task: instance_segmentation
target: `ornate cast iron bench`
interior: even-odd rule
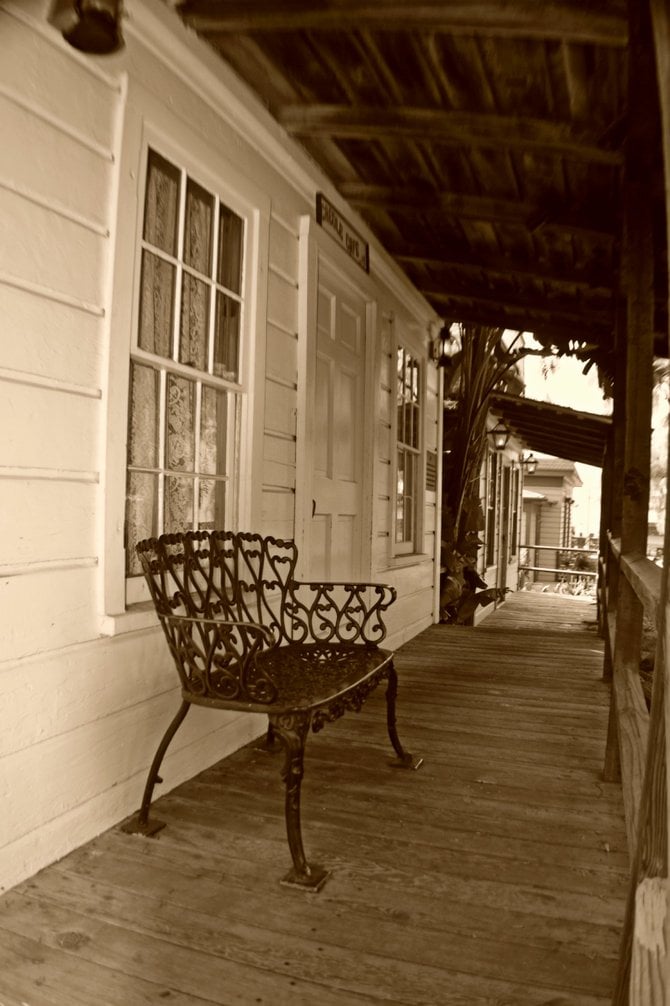
[[[380,682],[387,678],[387,730],[400,767],[418,768],[422,762],[403,749],[396,730],[397,677],[391,653],[378,647],[386,634],[382,616],[396,597],[393,587],[363,583],[300,583],[294,579],[298,553],[294,543],[254,534],[216,531],[173,534],[140,542],[137,547],[151,594],[181,681],[182,703],[159,745],[150,768],[139,812],[124,826],[124,830],[152,835],[164,824],[148,818],[151,799],[168,746],[192,705],[266,713],[269,717],[268,746],[278,737],[286,751],[281,775],[285,783],[285,812],[288,840],[293,866],[281,883],[318,891],[328,876],[326,868],[306,862],[301,833],[300,798],[305,743],[310,726],[314,733],[349,710],[358,710]]]

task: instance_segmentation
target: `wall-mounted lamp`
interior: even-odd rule
[[[487,431],[487,435],[491,439],[494,449],[499,452],[504,450],[510,437],[510,431],[503,421],[499,420],[497,424],[492,429]]]
[[[120,28],[122,0],[53,0],[49,17],[49,22],[59,29],[68,43],[80,51],[88,54],[99,55],[111,54],[124,46]]]
[[[430,342],[430,351],[431,359],[440,366],[445,366],[451,358],[455,356],[461,348],[460,341],[456,336],[451,334],[450,325],[444,325],[438,335]]]
[[[532,475],[535,473],[537,466],[537,460],[532,453],[526,457],[521,459],[521,463],[526,469],[527,475]]]

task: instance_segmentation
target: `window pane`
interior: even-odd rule
[[[221,480],[201,479],[199,493],[198,528],[202,530],[211,530],[225,527],[225,504],[226,482]]]
[[[128,451],[128,464],[135,467],[154,468],[158,467],[158,435],[160,383],[159,372],[152,368],[131,363]]]
[[[405,435],[404,418],[405,414],[404,407],[400,399],[397,408],[397,427],[396,438],[399,443],[405,443]]]
[[[216,323],[215,332],[214,361],[214,375],[232,381],[238,381],[239,336],[240,328],[240,303],[220,293],[217,293]]]
[[[402,542],[404,539],[404,503],[405,481],[404,465],[405,459],[404,452],[398,450],[397,457],[397,476],[396,499],[396,515],[395,536],[396,542]]]
[[[408,402],[405,407],[406,414],[405,425],[405,430],[406,436],[405,443],[409,446],[416,446],[415,412],[413,406]]]
[[[418,450],[419,446],[419,410],[418,405],[412,405],[412,412],[413,419],[412,428],[412,433],[411,446]]]
[[[146,351],[169,358],[172,352],[172,342],[176,272],[175,267],[154,255],[144,250],[142,257],[140,304],[139,346]]]
[[[195,456],[194,416],[195,394],[195,386],[193,382],[168,374],[167,391],[166,469],[194,472]]]
[[[225,392],[218,392],[204,385],[202,390],[200,444],[200,461],[199,470],[205,474],[224,474],[226,470],[227,405],[227,397]]]
[[[211,276],[212,241],[214,202],[213,196],[192,180],[188,178],[186,196],[186,216],[184,238],[184,262],[205,275]]]
[[[149,150],[143,234],[146,241],[172,255],[176,255],[177,247],[180,177],[180,171],[165,159],[153,151]]]
[[[218,282],[238,295],[241,291],[242,267],[243,232],[243,221],[239,216],[222,204],[220,210],[218,260]]]
[[[194,478],[188,478],[165,476],[164,526],[164,532],[169,533],[193,529],[193,508]]]
[[[399,388],[399,395],[402,395],[402,388],[404,381],[404,374],[405,354],[403,348],[397,348],[397,372]]]
[[[126,508],[126,556],[127,576],[137,576],[143,572],[135,550],[137,542],[146,538],[155,537],[157,533],[157,475],[130,471],[128,477]]]
[[[419,374],[418,361],[412,358],[411,381],[411,398],[413,402],[418,402],[419,398]]]
[[[187,273],[183,273],[179,358],[180,362],[201,370],[207,370],[207,339],[209,322],[210,286]]]
[[[416,456],[409,453],[410,452],[405,452],[404,476],[405,480],[404,494],[406,498],[413,497],[414,493],[414,480],[416,460]]]

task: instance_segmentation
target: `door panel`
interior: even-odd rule
[[[366,302],[320,260],[318,281],[316,359],[313,413],[314,421],[313,493],[314,499],[310,536],[311,546],[310,576],[316,579],[344,579],[360,576],[362,567],[362,498],[363,466]]]

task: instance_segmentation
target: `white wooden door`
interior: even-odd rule
[[[362,566],[362,527],[363,479],[366,307],[365,299],[351,288],[320,260],[319,265],[316,328],[316,353],[313,406],[313,495],[310,526],[310,574],[313,578],[337,580],[361,576]]]

